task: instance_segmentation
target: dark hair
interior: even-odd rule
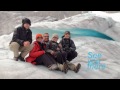
[[[23,19],[22,20],[22,24],[29,23],[27,24],[31,25],[31,23],[30,19],[26,18],[25,18]]]
[[[70,39],[71,38],[71,34],[70,31],[65,31],[64,35],[62,37],[63,39],[66,33],[70,35]]]
[[[49,33],[45,33],[42,35],[48,34],[49,36]]]
[[[65,31],[64,35],[67,34],[71,35],[70,34],[70,31]]]
[[[46,34],[50,34],[48,33],[43,33]]]

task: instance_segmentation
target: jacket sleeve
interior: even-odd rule
[[[77,50],[76,49],[75,42],[74,44],[73,40],[71,40],[71,45],[70,49],[73,51]]]
[[[60,48],[63,49],[62,44],[62,40],[60,40],[59,45]]]
[[[45,51],[38,51],[37,52],[36,47],[35,44],[33,48],[30,52],[30,56],[36,58],[46,53],[43,52]]]
[[[44,50],[48,53],[52,53],[50,52],[54,51],[50,49],[50,43],[49,43],[47,44],[46,45],[46,49]]]
[[[13,41],[18,43],[19,44],[21,45],[19,46],[23,46],[24,40],[20,40],[19,38],[20,32],[19,34],[19,29],[15,29],[13,35]]]
[[[30,43],[31,45],[32,41],[32,33],[30,29],[30,32],[28,40]]]
[[[62,52],[63,50],[63,48],[61,43],[59,43],[58,45],[58,49],[59,47]]]

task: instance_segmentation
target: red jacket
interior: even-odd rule
[[[35,64],[37,63],[33,61],[35,61],[37,57],[41,56],[46,53],[43,51],[45,50],[42,50],[40,46],[36,40],[33,44],[34,45],[32,50],[30,51],[29,55],[30,56],[26,58],[26,62],[29,62],[33,64]]]

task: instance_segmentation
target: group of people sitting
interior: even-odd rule
[[[15,29],[12,40],[10,43],[10,50],[13,51],[14,55],[14,60],[17,61],[19,60],[24,61],[31,63],[35,65],[44,65],[50,69],[51,70],[59,70],[65,73],[67,73],[69,69],[75,71],[73,72],[78,73],[81,66],[81,64],[79,63],[76,65],[70,62],[75,58],[76,58],[78,53],[76,51],[76,47],[73,40],[72,41],[70,35],[71,35],[69,31],[65,31],[65,32],[62,38],[58,44],[58,42],[59,36],[57,34],[53,34],[51,40],[49,40],[49,34],[47,33],[42,34],[38,34],[36,35],[36,39],[32,44],[32,33],[30,29],[31,21],[27,18],[26,18],[22,20],[22,26],[19,27]],[[20,54],[18,53],[21,52]]]

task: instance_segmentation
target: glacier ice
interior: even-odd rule
[[[78,57],[73,60],[72,62],[76,64],[77,64],[79,61],[82,65],[81,69],[77,74],[72,71],[70,71],[66,74],[63,73],[59,71],[51,71],[46,68],[47,67],[41,66],[35,66],[29,63],[27,63],[19,61],[17,62],[12,60],[13,54],[9,49],[9,43],[12,37],[13,33],[12,33],[9,35],[4,35],[0,36],[0,78],[3,79],[11,79],[15,78],[20,79],[33,79],[31,78],[40,79],[65,79],[75,79],[73,78],[80,79],[93,79],[93,78],[97,79],[99,78],[104,79],[108,78],[112,79],[116,78],[120,79],[120,44],[119,40],[120,34],[120,23],[113,18],[114,14],[112,14],[112,16],[108,14],[103,15],[101,12],[96,15],[95,12],[88,12],[90,13],[76,15],[65,19],[53,22],[39,22],[33,24],[32,27],[47,28],[57,29],[58,28],[70,28],[74,27],[83,28],[93,29],[99,31],[108,35],[109,36],[113,37],[116,41],[105,40],[103,39],[92,37],[83,37],[73,38],[77,47]],[[89,52],[100,53],[103,55],[101,59],[100,58],[101,63],[107,64],[106,65],[106,69],[104,70],[91,70],[87,69],[88,60],[87,57],[87,53]],[[115,14],[116,16],[118,15],[116,14]]]

